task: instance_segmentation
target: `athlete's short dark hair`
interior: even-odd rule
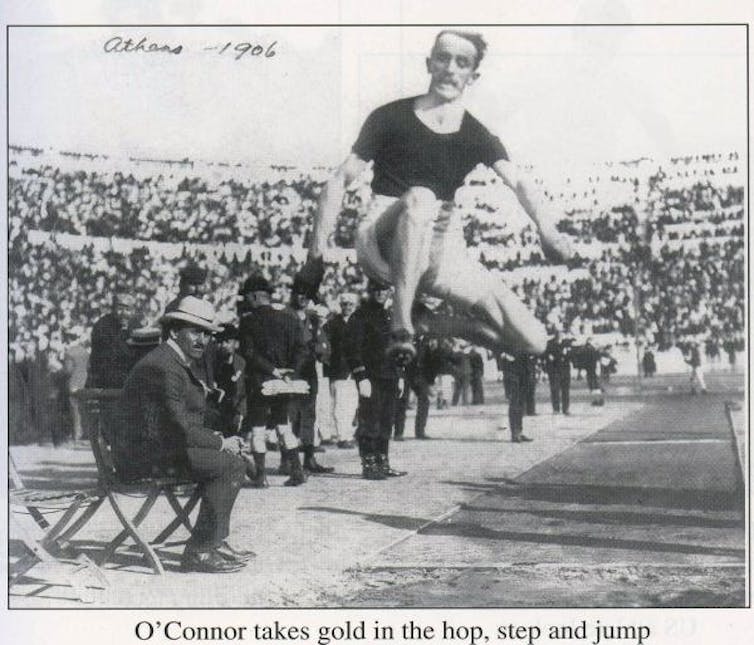
[[[484,38],[480,33],[453,29],[445,29],[438,33],[435,39],[432,51],[434,51],[438,41],[443,35],[448,34],[457,36],[471,42],[474,46],[477,52],[474,65],[474,70],[478,67],[482,60],[486,52],[488,45]]]

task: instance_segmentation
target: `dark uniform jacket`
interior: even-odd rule
[[[328,321],[324,326],[324,330],[329,340],[330,348],[330,356],[329,363],[324,366],[323,375],[333,380],[344,380],[348,378],[350,374],[350,370],[346,354],[346,348],[347,322],[341,314],[337,314]]]
[[[258,391],[264,381],[274,378],[273,369],[293,369],[295,378],[300,378],[307,357],[301,322],[290,310],[280,310],[266,304],[252,309],[241,317],[239,333],[240,341],[240,353],[246,361],[247,385],[248,392]]]
[[[113,449],[116,466],[125,477],[137,477],[157,473],[170,473],[183,470],[188,464],[187,448],[192,447],[220,450],[222,439],[204,426],[206,400],[205,387],[187,362],[167,343],[162,343],[139,361],[126,379],[119,405],[118,416],[114,425]]]
[[[390,313],[383,305],[370,301],[365,301],[354,313],[348,321],[346,333],[346,356],[349,367],[354,377],[358,381],[365,379],[397,379],[397,373],[393,364],[385,355],[385,351],[388,345],[390,337]]]
[[[543,368],[547,374],[560,373],[567,371],[570,373],[570,342],[562,338],[557,339],[553,337],[548,340],[544,354],[542,358],[543,362]]]

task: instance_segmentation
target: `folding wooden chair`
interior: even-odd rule
[[[195,482],[175,477],[154,477],[139,479],[135,481],[124,481],[119,475],[115,467],[110,438],[108,432],[113,422],[112,411],[120,395],[121,390],[103,389],[81,389],[76,395],[81,401],[83,412],[82,417],[87,428],[99,475],[99,484],[110,503],[123,528],[107,546],[97,562],[101,565],[110,560],[118,548],[129,537],[133,540],[154,572],[160,575],[164,573],[164,568],[152,545],[164,543],[182,524],[191,532],[190,514],[200,499],[200,490]],[[175,516],[161,532],[151,542],[145,538],[139,528],[150,512],[161,495],[165,496]],[[129,517],[122,503],[122,497],[141,497],[145,499],[133,517]],[[183,506],[177,496],[190,492],[189,499]]]
[[[22,578],[31,568],[40,563],[65,565],[66,580],[71,587],[75,589],[80,600],[87,603],[94,602],[89,588],[106,588],[108,584],[99,567],[84,554],[70,555],[70,540],[91,518],[104,501],[104,494],[98,490],[56,492],[26,489],[11,455],[9,455],[9,503],[11,519],[16,533],[24,545],[26,552],[19,560],[9,566],[9,585],[11,586]],[[47,518],[52,513],[60,516],[55,524],[51,525]],[[90,573],[88,584],[82,580],[81,573]],[[33,522],[23,521],[22,516],[30,518]]]

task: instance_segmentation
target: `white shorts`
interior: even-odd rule
[[[468,252],[460,227],[447,226],[447,221],[452,215],[453,204],[438,201],[438,208],[436,222],[433,228],[429,267],[420,281],[419,290],[429,295],[473,306],[489,294],[492,281],[496,279],[479,261],[472,258]],[[398,198],[376,195],[369,204],[366,217],[359,226],[356,237],[356,249],[358,262],[368,276],[392,285],[392,277],[390,267],[380,252],[376,230],[376,223],[380,215],[395,202]]]

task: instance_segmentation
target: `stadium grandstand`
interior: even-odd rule
[[[183,160],[117,159],[109,156],[10,146],[8,230],[9,316],[9,361],[13,379],[28,382],[31,372],[54,384],[67,346],[87,343],[93,321],[108,311],[112,286],[124,283],[135,294],[143,325],[154,324],[176,291],[179,268],[190,258],[209,268],[210,298],[226,321],[234,318],[238,285],[253,269],[263,272],[276,286],[275,299],[286,303],[292,278],[305,258],[311,219],[328,168],[262,167]],[[597,164],[588,171],[538,179],[562,215],[558,229],[572,237],[577,254],[567,267],[547,264],[536,233],[491,174],[475,171],[457,195],[467,244],[485,265],[500,273],[541,319],[581,337],[599,337],[606,343],[641,344],[661,353],[689,337],[703,338],[709,347],[744,349],[745,293],[744,167],[736,152]],[[356,225],[364,211],[367,181],[347,193],[323,285],[324,303],[332,307],[344,288],[357,289],[366,283],[352,250]]]

